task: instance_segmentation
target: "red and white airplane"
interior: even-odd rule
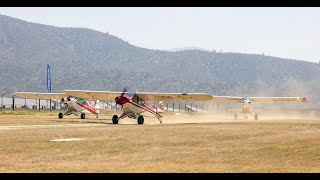
[[[146,116],[151,115],[157,117],[161,124],[162,122],[161,118],[164,117],[159,113],[163,112],[163,106],[162,101],[168,101],[172,102],[177,101],[208,101],[212,100],[212,96],[208,94],[202,93],[157,93],[145,92],[127,93],[125,88],[123,92],[103,91],[98,91],[76,90],[63,90],[63,92],[69,95],[80,97],[87,100],[115,100],[116,104],[121,106],[123,112],[119,117],[116,115],[113,116],[112,119],[113,124],[118,124],[119,120],[126,117],[136,119],[138,124],[144,124],[144,118],[142,114]],[[158,103],[153,106],[149,105],[148,101],[157,101]]]
[[[88,102],[81,98],[68,95],[64,93],[48,93],[28,92],[17,92],[14,94],[18,97],[30,99],[48,99],[46,100],[53,99],[60,99],[63,104],[67,109],[68,110],[64,113],[59,113],[58,117],[61,119],[65,116],[69,116],[69,115],[73,114],[77,116],[80,114],[81,119],[85,119],[85,113],[87,113],[94,114],[98,119],[99,109],[99,100],[95,101],[93,106],[91,106]]]

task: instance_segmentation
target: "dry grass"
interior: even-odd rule
[[[220,119],[213,115],[203,114],[198,116],[194,114],[189,115],[182,113],[174,116],[168,115],[161,125],[155,118],[145,118],[145,125],[136,125],[136,121],[131,119],[125,119],[117,125],[111,125],[111,116],[102,116],[100,120],[96,120],[93,116],[84,121],[76,117],[68,117],[61,121],[54,115],[41,116],[31,115],[0,115],[0,172],[320,172],[320,119],[265,119],[257,121],[251,120],[242,120]],[[80,141],[60,142],[53,142],[49,140],[61,138],[84,138]],[[29,126],[36,124],[44,125],[39,127]]]

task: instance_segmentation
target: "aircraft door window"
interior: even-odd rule
[[[144,105],[144,100],[140,99],[142,98],[137,97],[137,103],[141,105]]]

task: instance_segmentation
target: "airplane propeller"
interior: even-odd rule
[[[65,102],[66,103],[68,101],[70,101],[70,96],[69,96],[65,98],[61,98],[60,101],[60,107],[62,107],[62,105],[66,106]]]
[[[61,98],[60,101],[59,105],[61,108],[64,102],[64,98]]]
[[[128,88],[125,86],[121,95],[122,98],[123,96],[126,92],[127,92]]]
[[[127,92],[128,88],[126,87],[124,87],[124,88],[121,95],[120,96],[115,98],[116,106],[117,106],[118,104],[122,106],[124,105],[120,102],[124,102],[122,101],[126,99],[126,97],[123,97],[126,92]]]

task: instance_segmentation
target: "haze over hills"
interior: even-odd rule
[[[121,91],[124,86],[128,86],[130,92],[141,91],[172,92],[201,92],[216,95],[251,96],[307,96],[309,107],[316,107],[320,105],[320,95],[317,91],[320,87],[320,66],[316,63],[252,54],[230,53],[224,53],[212,51],[205,51],[197,49],[176,51],[176,52],[148,49],[135,46],[130,44],[116,36],[84,28],[64,28],[27,22],[6,16],[0,15],[0,91],[12,94],[17,91],[29,91],[46,92],[46,65],[51,64],[52,90],[58,92],[63,89],[106,90]]]

